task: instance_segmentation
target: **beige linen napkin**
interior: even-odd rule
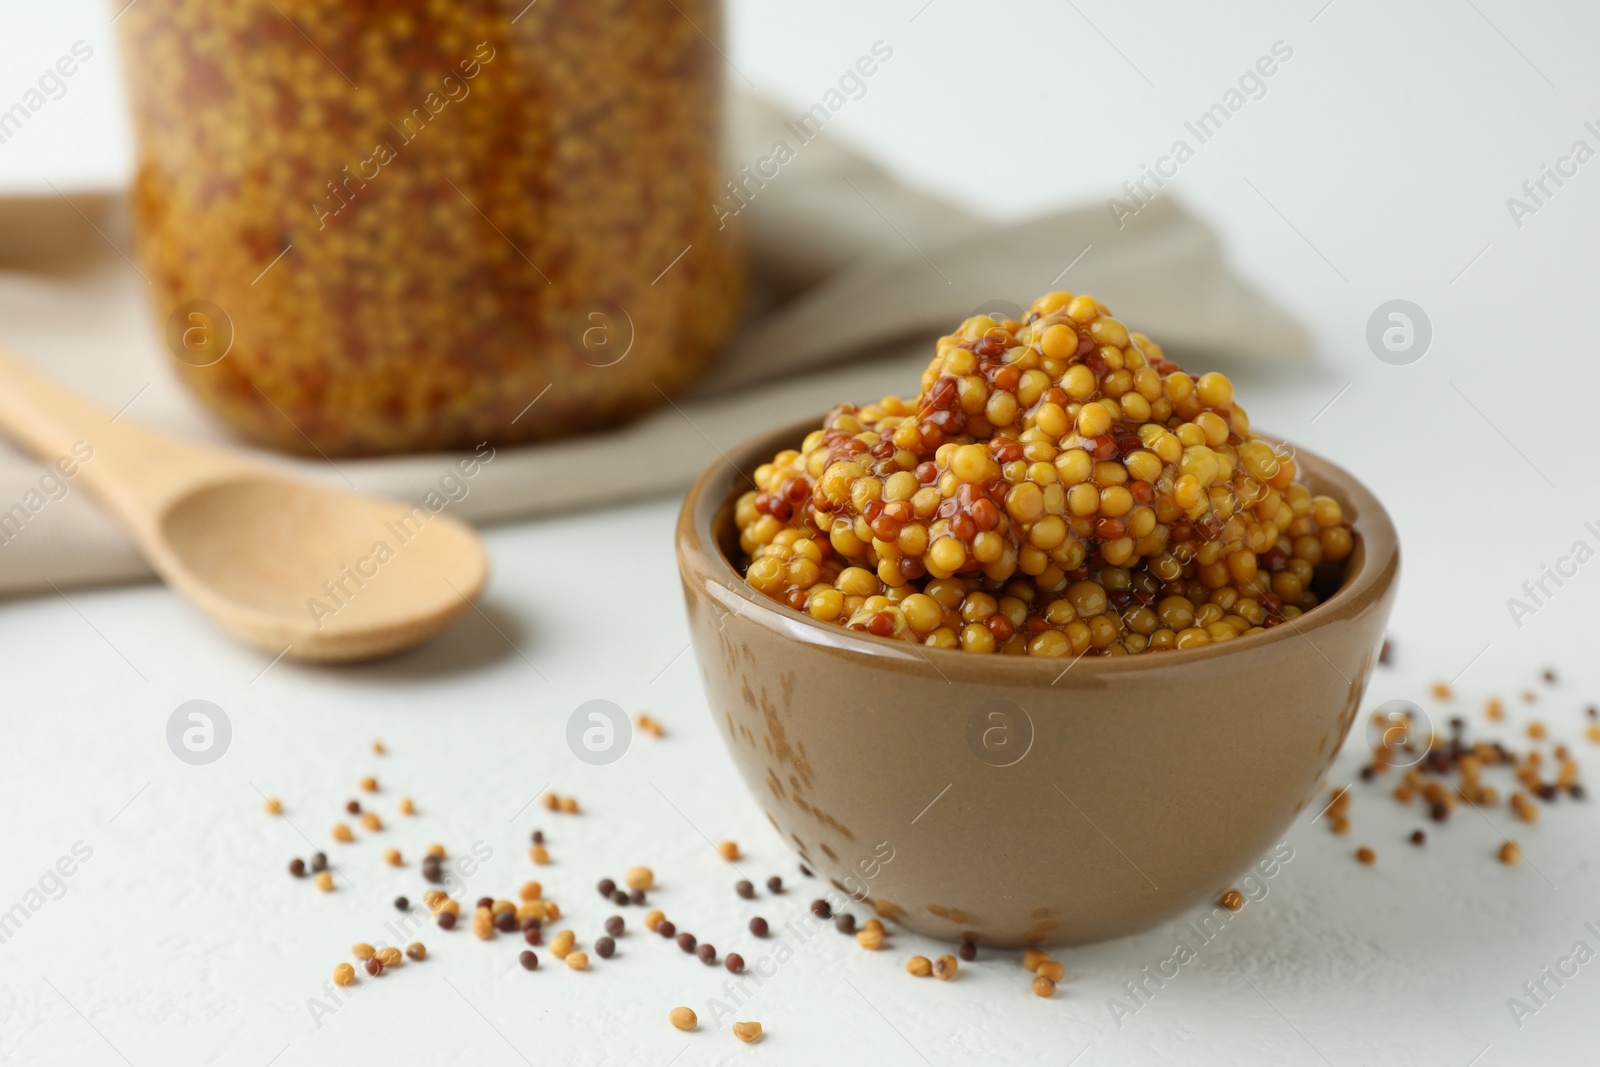
[[[723,450],[766,428],[844,401],[913,394],[935,338],[981,307],[1024,305],[1052,287],[1091,292],[1192,367],[1302,361],[1309,355],[1305,334],[1226,269],[1216,236],[1170,201],[1153,201],[1120,229],[1102,206],[997,226],[903,184],[823,134],[800,144],[782,111],[751,97],[735,97],[730,108],[729,172],[767,156],[781,139],[795,154],[740,212],[749,252],[754,314],[722,359],[696,387],[655,412],[613,432],[499,451],[469,479],[460,477],[454,455],[430,455],[326,462],[265,454],[234,443],[185,393],[166,369],[158,335],[144,304],[146,284],[129,258],[119,195],[0,200],[0,342],[71,387],[124,417],[180,437],[226,445],[308,478],[414,502],[437,490],[456,516],[475,522],[508,520],[680,491]],[[126,538],[77,486],[43,482],[44,466],[0,444],[0,596],[148,578],[152,573]]]

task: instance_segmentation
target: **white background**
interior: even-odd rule
[[[801,894],[746,905],[704,838],[741,840],[749,877],[795,876],[794,862],[745,796],[714,735],[687,642],[669,535],[676,504],[666,501],[489,531],[496,576],[482,609],[435,644],[394,662],[339,672],[276,664],[228,643],[160,587],[140,587],[0,605],[0,909],[11,906],[80,839],[94,855],[0,951],[0,1061],[32,1063],[331,1063],[378,1056],[434,1063],[820,1061],[1100,1064],[1143,1062],[1513,1064],[1591,1059],[1600,964],[1586,966],[1518,1029],[1505,1002],[1600,923],[1594,807],[1564,802],[1514,832],[1531,862],[1507,869],[1492,859],[1500,834],[1469,811],[1436,829],[1422,851],[1403,843],[1418,815],[1359,785],[1347,839],[1303,819],[1286,834],[1296,856],[1200,959],[1119,1029],[1106,1006],[1121,984],[1169,953],[1177,927],[1061,954],[1069,976],[1054,1000],[1033,999],[1015,959],[989,957],[949,984],[909,979],[904,956],[936,947],[906,936],[876,957],[825,931],[737,1014],[765,1022],[769,1040],[747,1050],[722,1031],[680,1035],[664,1019],[675,1003],[704,1008],[725,976],[633,933],[589,974],[519,971],[512,944],[430,933],[431,960],[371,983],[319,1026],[306,1006],[354,940],[379,938],[395,893],[421,894],[415,867],[383,868],[379,849],[486,843],[496,856],[471,890],[505,896],[528,874],[526,832],[544,826],[557,862],[540,875],[588,942],[607,913],[590,888],[600,875],[648,862],[662,877],[657,903],[720,949],[749,948],[745,919],[798,914]],[[1600,692],[1594,654],[1598,564],[1585,567],[1518,628],[1505,603],[1600,521],[1595,465],[1595,249],[1600,161],[1589,163],[1519,228],[1505,202],[1581,137],[1599,150],[1594,9],[1492,0],[1429,3],[1155,4],[736,0],[729,11],[729,71],[803,111],[880,38],[895,56],[829,128],[915,182],[999,219],[1104,197],[1157,158],[1277,40],[1294,55],[1167,187],[1221,229],[1237,267],[1306,322],[1321,349],[1316,370],[1240,381],[1254,423],[1332,457],[1370,481],[1398,520],[1407,558],[1394,626],[1399,665],[1375,678],[1368,703],[1404,696],[1481,724],[1485,696],[1511,697],[1511,730],[1537,716],[1592,763],[1581,712]],[[89,188],[126,180],[130,155],[107,9],[98,3],[5,1],[0,29],[0,108],[80,38],[96,56],[0,155],[2,189]],[[567,714],[591,697],[654,711],[670,731],[605,769],[579,765],[562,740]],[[421,810],[374,842],[324,847],[337,807],[369,771]],[[227,708],[235,739],[221,762],[197,769],[172,758],[163,735],[172,708],[197,697]],[[1380,363],[1364,340],[1369,314],[1395,297],[1424,307],[1435,335],[1426,357],[1407,367]],[[299,831],[335,856],[350,882],[328,897],[282,873],[288,857],[311,851]],[[546,786],[580,797],[586,814],[562,819],[525,805]],[[1425,700],[1427,683],[1460,675],[1453,709]],[[1062,284],[1093,291],[1092,250]],[[287,819],[261,815],[261,793],[284,797]],[[1350,858],[1357,843],[1378,850],[1372,869]],[[1345,781],[1361,764],[1351,750],[1334,770]]]

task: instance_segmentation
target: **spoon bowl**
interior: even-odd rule
[[[314,662],[350,662],[388,655],[425,641],[463,613],[487,583],[488,566],[481,540],[470,526],[431,508],[343,492],[290,478],[263,466],[211,449],[176,442],[114,419],[0,352],[0,429],[48,464],[79,456],[74,474],[124,526],[161,578],[230,635],[273,655]]]

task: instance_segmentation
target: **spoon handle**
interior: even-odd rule
[[[126,422],[43,376],[0,346],[0,432],[66,479],[76,479],[92,491],[137,537],[147,533],[152,522],[175,496],[208,479],[238,468],[223,455],[198,446],[181,444]]]

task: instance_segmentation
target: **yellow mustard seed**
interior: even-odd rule
[[[391,848],[386,850],[383,855],[384,860],[388,865],[397,867],[403,865],[403,859],[399,850]]]
[[[1049,979],[1053,982],[1058,983],[1064,978],[1064,966],[1057,961],[1047,959],[1041,962],[1035,970],[1036,974]]]
[[[958,959],[952,954],[942,954],[933,961],[932,968],[933,976],[941,980],[947,981],[954,978],[959,968]]]
[[[354,837],[352,830],[347,824],[341,822],[335,824],[332,831],[333,838],[337,841],[347,843],[353,841]]]
[[[630,889],[645,890],[651,889],[654,883],[654,873],[649,867],[637,866],[629,869],[625,872],[624,879],[625,883]]]
[[[362,942],[352,946],[352,955],[359,961],[365,961],[374,957],[376,951],[372,945],[368,943]]]
[[[398,809],[401,815],[411,815],[415,813],[415,806],[411,797],[403,797],[399,802]]]
[[[355,984],[357,979],[355,969],[349,962],[342,962],[335,967],[333,974],[333,981],[340,986],[350,986]]]
[[[274,815],[278,815],[282,814],[283,808],[282,802],[277,798],[268,798],[264,804],[264,810],[269,814]]]
[[[522,884],[519,891],[520,898],[524,901],[532,901],[539,900],[542,896],[542,886],[540,882],[531,880]]]
[[[564,960],[569,968],[578,971],[583,971],[588,969],[589,959],[586,953],[581,951],[571,951],[565,955]]]
[[[402,963],[403,957],[402,951],[396,947],[385,947],[377,951],[376,958],[387,968],[397,967]]]
[[[907,972],[915,977],[925,977],[932,974],[932,963],[926,956],[914,955],[907,960],[905,967]]]
[[[717,847],[717,849],[722,858],[730,862],[737,861],[740,857],[740,849],[736,842],[728,840],[720,843]]]
[[[695,1012],[687,1007],[680,1006],[672,1009],[669,1014],[669,1020],[672,1026],[682,1031],[691,1031],[696,1028],[698,1019]]]
[[[368,792],[375,792],[379,789],[376,777],[368,776],[361,779],[359,785],[361,790]]]
[[[732,1025],[732,1032],[737,1039],[748,1044],[759,1042],[763,1036],[763,1028],[761,1023],[752,1021],[739,1021]]]
[[[325,870],[318,873],[314,882],[321,891],[328,892],[334,890],[334,881],[331,872]]]
[[[1031,984],[1031,988],[1035,995],[1044,998],[1052,997],[1056,990],[1056,983],[1048,977],[1040,975],[1034,978]]]
[[[530,858],[533,863],[540,865],[548,864],[550,859],[549,853],[545,846],[541,845],[535,845],[530,848]]]

